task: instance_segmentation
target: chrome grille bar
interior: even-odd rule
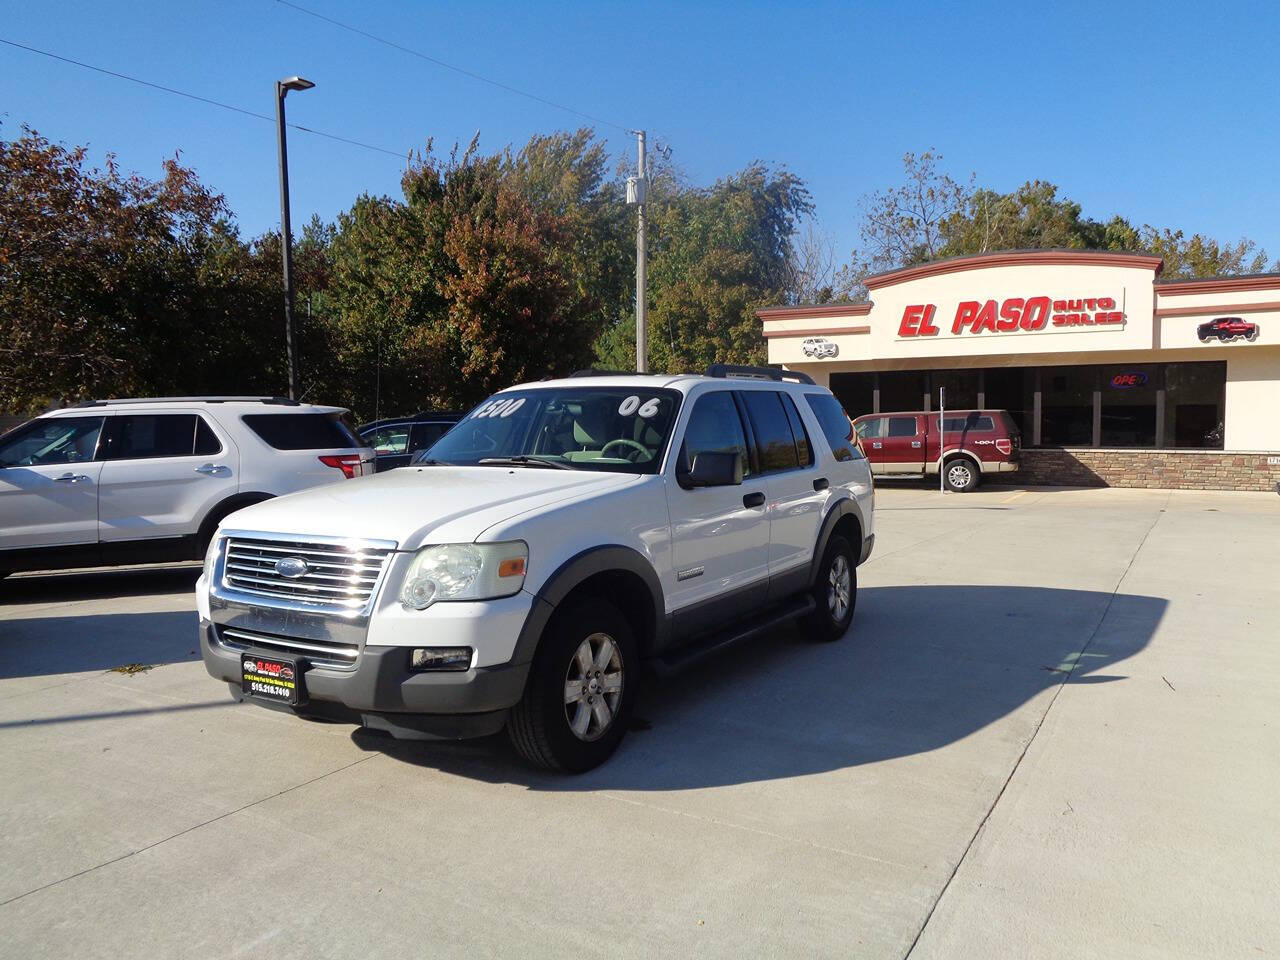
[[[244,650],[252,648],[303,655],[313,663],[325,662],[348,667],[355,663],[359,654],[359,647],[314,640],[301,640],[297,638],[263,634],[234,628],[218,627],[218,636],[223,644],[233,649]]]
[[[262,535],[262,539],[235,531],[229,536],[222,566],[222,586],[241,592],[294,601],[311,606],[350,611],[366,608],[374,597],[395,547],[394,543],[311,539],[293,540]],[[276,565],[286,560],[295,561],[288,577]]]

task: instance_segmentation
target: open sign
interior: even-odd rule
[[[1147,373],[1140,371],[1119,373],[1111,379],[1110,384],[1113,388],[1122,389],[1145,386],[1148,382],[1148,377]]]

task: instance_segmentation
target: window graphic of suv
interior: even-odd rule
[[[773,369],[714,366],[704,375],[584,374],[507,388],[477,406],[432,446],[428,459],[372,477],[257,505],[235,515],[218,529],[196,588],[202,656],[211,676],[231,684],[235,697],[280,699],[242,688],[241,664],[256,655],[297,657],[296,679],[308,694],[297,713],[345,720],[406,738],[484,736],[505,728],[519,753],[535,764],[569,773],[604,763],[623,738],[646,666],[662,676],[784,622],[799,621],[811,641],[836,641],[851,627],[857,596],[857,569],[874,545],[872,475],[838,399],[806,375]],[[281,555],[315,560],[315,571],[288,580],[272,572]]]
[[[1222,342],[1229,342],[1242,337],[1251,342],[1257,339],[1259,331],[1257,324],[1246,321],[1239,317],[1221,317],[1199,325],[1197,329],[1198,339],[1202,342],[1207,342],[1211,339],[1215,338]]]
[[[837,345],[821,337],[812,337],[804,340],[802,346],[804,355],[818,359],[824,359],[838,356],[839,350]]]

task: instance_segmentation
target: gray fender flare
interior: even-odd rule
[[[809,579],[810,587],[815,586],[821,562],[827,548],[831,536],[837,524],[846,516],[852,516],[857,523],[859,531],[859,542],[854,544],[855,562],[861,557],[862,547],[861,539],[866,535],[861,513],[855,501],[848,497],[843,497],[832,505],[821,525],[814,551]]]
[[[517,664],[531,662],[539,640],[556,609],[574,589],[594,575],[620,570],[637,575],[645,585],[653,608],[654,635],[651,649],[662,649],[667,631],[664,595],[658,576],[647,559],[635,549],[620,545],[601,545],[581,552],[560,565],[533,594],[533,604],[517,639],[511,662]],[[642,650],[642,656],[650,654],[651,650]]]

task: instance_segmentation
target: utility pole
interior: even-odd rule
[[[646,156],[646,139],[645,130],[634,131],[638,144],[638,161],[637,176],[627,180],[627,202],[638,206],[636,261],[636,368],[639,373],[647,373],[647,276],[646,205],[647,181]]]
[[[306,79],[296,76],[275,83],[278,132],[280,192],[281,196],[281,228],[286,346],[288,369],[288,395],[290,399],[297,399],[297,353],[295,339],[293,310],[294,304],[291,249],[292,243],[289,194],[286,127],[284,100],[290,90],[300,91],[312,88],[314,84]]]

